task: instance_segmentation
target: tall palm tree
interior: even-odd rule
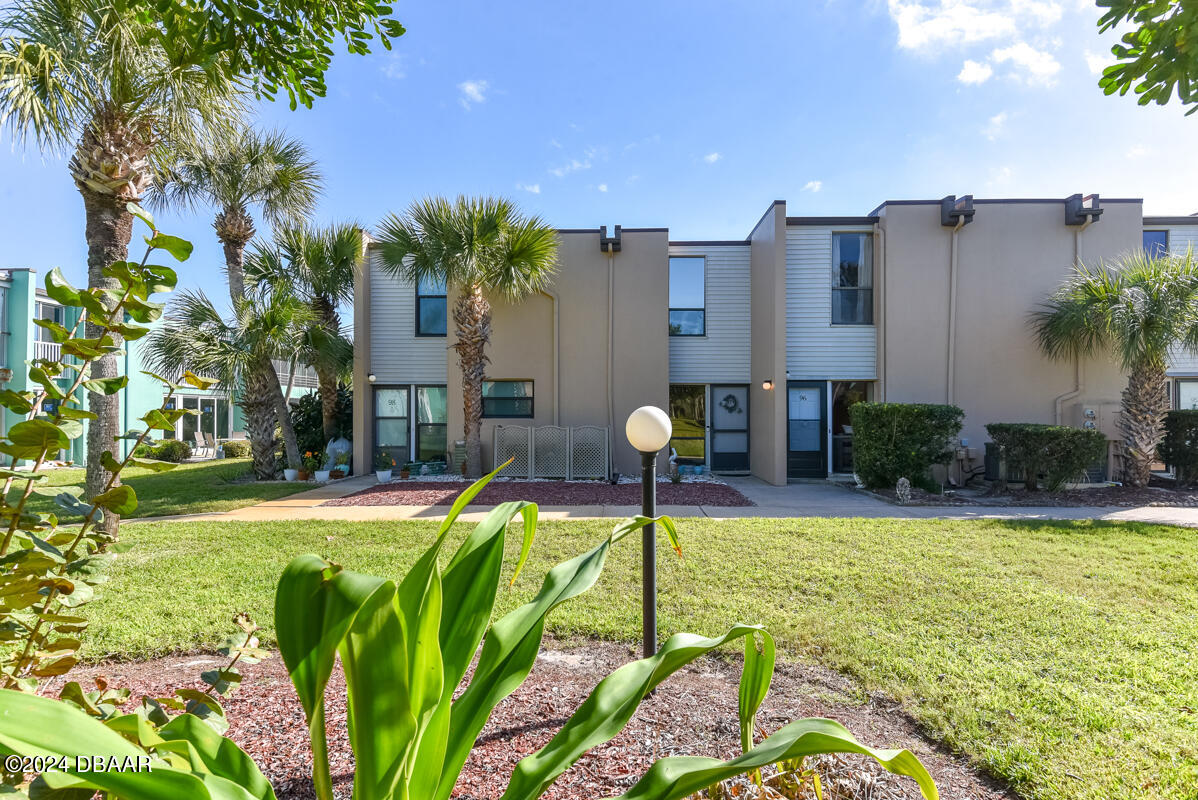
[[[252,286],[267,284],[294,294],[310,305],[315,317],[316,329],[308,331],[305,341],[305,360],[316,370],[321,400],[323,429],[326,441],[337,436],[336,415],[337,386],[352,358],[352,344],[342,327],[338,308],[341,303],[352,300],[355,271],[363,261],[365,250],[365,237],[361,228],[351,222],[321,228],[300,225],[276,230],[273,245],[259,248],[251,257],[245,275]]]
[[[230,295],[234,301],[245,296],[244,257],[246,247],[256,232],[251,210],[255,207],[273,228],[299,221],[311,213],[321,192],[321,174],[304,144],[278,131],[262,132],[246,127],[230,135],[209,136],[197,146],[165,154],[165,163],[160,165],[147,197],[151,207],[180,206],[191,209],[209,205],[217,209],[213,227],[223,247]]]
[[[1146,486],[1163,435],[1164,417],[1170,406],[1165,372],[1170,350],[1178,345],[1198,350],[1198,264],[1193,255],[1155,257],[1141,251],[1125,256],[1113,265],[1077,266],[1074,273],[1033,316],[1032,321],[1042,351],[1056,359],[1086,358],[1101,353],[1111,353],[1128,375],[1118,426],[1129,456],[1124,478],[1132,486]]]
[[[74,147],[68,168],[82,197],[85,212],[89,286],[109,290],[116,284],[101,271],[114,262],[126,260],[133,219],[126,204],[138,201],[150,181],[149,155],[157,147],[174,147],[194,139],[203,128],[225,127],[242,114],[241,86],[229,67],[228,53],[204,59],[185,51],[186,43],[169,42],[162,32],[132,4],[98,0],[14,0],[0,12],[0,126],[8,127],[16,141],[34,140],[41,149],[56,152]],[[89,393],[89,407],[98,417],[88,425],[87,492],[96,495],[110,477],[99,458],[119,433],[119,396]],[[120,371],[115,352],[93,362],[93,377],[113,377]],[[120,518],[105,511],[102,528],[114,534]],[[87,336],[98,336],[98,328],[88,325]]]
[[[487,359],[485,349],[491,334],[491,307],[487,294],[495,294],[514,302],[547,286],[557,268],[557,233],[538,217],[522,215],[511,201],[500,198],[468,198],[459,196],[453,203],[443,198],[427,198],[412,204],[402,216],[390,215],[380,224],[378,242],[382,269],[389,274],[406,276],[410,281],[430,280],[443,281],[458,293],[453,312],[456,340],[454,345],[462,371],[467,474],[475,478],[482,474],[480,425],[482,409],[482,387]]]
[[[292,351],[297,345],[299,333],[312,319],[311,311],[305,304],[284,292],[253,293],[235,302],[233,318],[225,320],[202,292],[185,291],[173,301],[163,325],[147,337],[147,360],[150,368],[164,374],[178,374],[185,369],[219,379],[222,387],[237,387],[241,390],[238,402],[245,412],[252,451],[254,473],[258,479],[267,480],[275,477],[275,416],[282,430],[287,463],[290,468],[299,468],[300,458],[296,437],[286,401],[270,359]]]

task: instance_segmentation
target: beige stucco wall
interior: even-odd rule
[[[668,235],[664,230],[624,231],[621,251],[610,257],[600,250],[599,231],[563,232],[559,240],[559,270],[547,292],[512,305],[493,296],[493,337],[487,352],[491,360],[487,377],[535,380],[534,425],[596,425],[611,428],[615,470],[629,475],[639,472],[639,457],[624,438],[624,422],[630,412],[641,405],[668,405]],[[462,402],[460,368],[452,351],[447,364],[449,446],[462,436]],[[482,429],[484,467],[492,463],[492,437],[495,424],[529,425],[528,419],[496,420],[484,418]],[[611,414],[609,418],[608,366],[609,310],[615,315],[610,327],[612,348]],[[609,268],[614,289],[609,307]],[[454,342],[452,329],[447,344]]]
[[[948,386],[949,340],[949,282],[952,230],[940,225],[939,205],[886,205],[881,212],[884,234],[884,353],[885,399],[892,402],[953,402],[967,413],[961,436],[980,449],[986,438],[984,424],[1000,421],[1055,422],[1055,399],[1075,389],[1075,365],[1050,361],[1041,354],[1029,326],[1029,313],[1064,280],[1075,261],[1079,242],[1081,258],[1087,261],[1109,259],[1141,246],[1141,207],[1139,203],[1104,204],[1101,220],[1080,233],[1064,224],[1063,201],[1036,203],[977,203],[975,219],[958,233],[957,305],[954,380]],[[1083,364],[1085,387],[1078,399],[1064,402],[1064,423],[1069,423],[1072,403],[1117,402],[1124,382],[1118,367],[1107,357]]]
[[[355,389],[353,396],[353,424],[352,428],[353,460],[352,468],[355,474],[361,475],[373,470],[373,455],[371,451],[373,440],[373,396],[368,379],[370,368],[370,331],[371,325],[370,302],[370,270],[363,263],[355,271],[354,296],[354,340],[352,384]]]
[[[750,420],[750,467],[753,475],[772,484],[785,485],[786,479],[786,245],[785,203],[777,201],[767,211],[750,236],[751,347]],[[767,379],[774,382],[773,390],[765,390],[762,385]]]

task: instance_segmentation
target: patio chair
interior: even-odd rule
[[[197,431],[194,434],[194,441],[195,443],[193,451],[193,455],[198,457],[202,456],[202,452],[208,448],[208,445],[205,440],[203,432]]]
[[[205,432],[204,436],[206,440],[207,446],[212,456],[215,457],[216,453],[217,442],[213,433]]]

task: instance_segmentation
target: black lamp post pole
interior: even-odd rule
[[[643,527],[643,652],[645,658],[656,654],[657,636],[656,611],[656,556],[655,523],[651,522]],[[656,517],[656,493],[655,464],[657,453],[642,453],[642,514],[647,517]]]

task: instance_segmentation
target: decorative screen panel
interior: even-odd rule
[[[569,477],[570,448],[569,446],[570,432],[568,428],[553,426],[540,426],[533,429],[534,453],[534,476],[538,478],[560,478],[564,479]]]
[[[571,429],[571,478],[607,479],[608,475],[608,428],[592,426],[582,426]]]
[[[531,477],[532,454],[530,448],[530,428],[525,426],[497,426],[494,430],[494,468],[498,467],[510,458],[514,461],[501,474],[505,477]]]

